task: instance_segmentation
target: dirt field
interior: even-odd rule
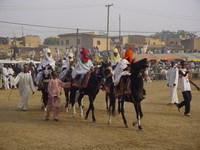
[[[48,121],[44,121],[44,111],[40,110],[41,103],[40,99],[41,93],[36,91],[35,95],[31,95],[29,101],[29,110],[25,112],[17,110],[17,103],[19,102],[20,98],[17,90],[13,90],[11,96],[10,100],[7,99],[10,91],[0,90],[0,150],[35,150],[39,149],[72,150],[128,150],[146,149],[159,150],[200,150],[200,98],[200,94],[196,89],[192,88],[193,99],[191,103],[191,116],[187,117],[183,116],[183,113],[178,113],[176,106],[168,106],[165,104],[169,103],[169,90],[166,86],[166,81],[156,81],[152,83],[145,83],[147,94],[146,98],[142,104],[144,116],[142,120],[143,131],[140,132],[136,127],[131,126],[132,121],[135,120],[135,113],[133,104],[129,103],[126,103],[125,111],[129,126],[129,128],[124,128],[121,115],[117,115],[112,121],[111,125],[107,125],[107,115],[105,109],[104,93],[100,92],[95,101],[95,113],[97,121],[96,123],[92,123],[91,114],[88,121],[79,117],[78,114],[76,118],[72,118],[71,110],[67,114],[64,110],[64,93],[62,96],[62,109],[59,122],[54,122],[52,118]],[[84,102],[85,110],[88,106],[88,101],[86,96]],[[182,101],[182,96],[179,89],[178,93],[180,101]],[[199,85],[200,87],[200,81],[195,81]]]

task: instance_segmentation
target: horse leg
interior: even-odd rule
[[[75,103],[76,89],[72,88],[71,87],[70,98],[72,109],[72,114],[74,118],[76,116]]]
[[[97,122],[96,121],[94,113],[94,109],[95,110],[93,102],[94,102],[95,96],[89,96],[90,104],[90,105],[92,112],[92,118],[93,122]]]
[[[110,109],[109,108],[108,103],[108,96],[109,98],[108,93],[104,93],[107,95],[105,95],[106,105],[106,110]]]
[[[124,114],[124,101],[119,102],[121,103],[121,112],[123,121],[126,128],[128,128],[127,122]]]
[[[141,130],[142,130],[142,127],[140,123],[140,119],[139,106],[139,102],[136,101],[134,104],[136,113],[136,118],[138,119],[131,124],[134,126],[138,124],[138,129]]]
[[[64,89],[66,100],[66,102],[65,107],[67,113],[69,110],[69,89],[68,91],[65,87]]]
[[[78,99],[78,103],[80,110],[80,115],[82,119],[83,116],[83,107],[82,102],[84,95],[85,94],[80,94],[79,98]]]
[[[110,102],[108,109],[107,108],[108,116],[109,116],[108,119],[108,124],[111,124],[111,114],[112,116],[111,109],[112,106]]]
[[[143,114],[141,106],[141,102],[139,102],[138,107],[139,112],[140,116],[140,120],[141,119],[143,118]]]
[[[87,110],[85,118],[87,121],[89,113],[91,108],[91,104],[89,104],[88,110]]]
[[[121,97],[119,97],[118,100],[118,114],[122,113],[121,112],[121,105],[120,100],[121,102]]]

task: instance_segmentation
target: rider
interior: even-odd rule
[[[113,52],[111,56],[111,66],[113,67],[117,65],[120,61],[121,60],[120,55],[117,48],[115,48],[114,47]]]
[[[90,72],[88,71],[93,71],[94,69],[93,64],[91,60],[89,58],[88,50],[86,48],[82,48],[82,51],[79,53],[81,54],[80,58],[73,71],[72,72],[72,79],[75,79],[75,77],[77,81],[78,80],[79,87],[81,87],[81,84],[84,77],[86,73]]]
[[[39,65],[37,69],[38,73],[36,78],[35,81],[37,85],[43,85],[40,87],[38,87],[38,90],[42,90],[42,97],[45,108],[46,107],[48,100],[48,94],[47,87],[48,89],[48,84],[51,78],[51,72],[55,70],[55,62],[52,57],[52,55],[50,49],[46,48],[42,51],[44,51],[44,57],[42,61]],[[42,77],[42,81],[41,79]]]
[[[59,76],[59,79],[62,80],[67,74],[70,69],[73,69],[74,65],[74,61],[73,57],[74,57],[73,53],[68,53],[68,57],[65,56],[63,60],[62,61],[62,65],[61,69],[62,67],[62,72]]]
[[[129,69],[128,65],[132,63],[133,59],[133,53],[132,49],[135,47],[131,46],[129,48],[125,53],[125,57],[123,57],[116,67],[113,72],[114,74],[114,86],[117,86],[119,84],[121,76],[123,75],[127,75],[127,70],[129,70]]]

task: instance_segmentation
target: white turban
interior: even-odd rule
[[[74,57],[74,54],[70,52],[68,55],[68,57]]]
[[[42,50],[46,53],[51,53],[51,50],[49,48],[45,48]]]

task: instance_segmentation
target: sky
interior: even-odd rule
[[[78,28],[80,32],[90,32],[94,31],[98,34],[102,33],[106,34],[107,26],[107,12],[108,8],[104,5],[113,4],[110,8],[110,23],[109,27],[110,31],[109,35],[118,35],[119,25],[119,14],[121,17],[121,35],[150,35],[156,32],[160,32],[163,30],[167,30],[174,31],[183,30],[195,32],[200,36],[200,0],[114,0],[110,1],[106,0],[38,0],[0,0],[0,37],[21,37],[23,30],[23,35],[39,35],[42,40],[47,37],[53,36],[55,37],[60,34],[71,33],[76,33],[76,29]],[[56,27],[54,28],[27,26],[23,24],[47,26]],[[4,22],[17,23],[21,24],[9,24]]]

